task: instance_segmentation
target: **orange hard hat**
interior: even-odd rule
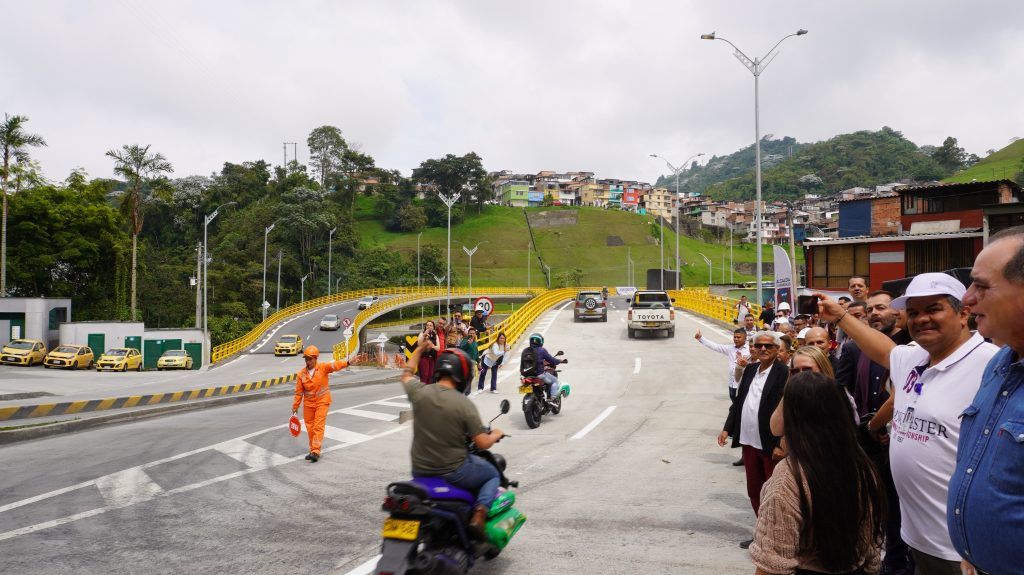
[[[312,344],[305,349],[304,353],[304,357],[314,357],[314,358],[319,356],[319,351],[317,347]]]

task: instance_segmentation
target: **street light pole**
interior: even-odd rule
[[[527,290],[531,289],[531,274],[532,252],[532,241],[528,243],[528,247],[527,270]]]
[[[461,197],[461,193],[456,193],[452,196],[447,196],[439,192],[438,195],[446,206],[448,211],[447,232],[447,271],[446,275],[447,281],[447,305],[450,312],[451,288],[450,274],[451,270],[451,208]]]
[[[304,284],[305,282],[311,274],[311,271],[301,278],[300,283],[300,305],[304,304]]]
[[[334,284],[335,286],[334,290],[336,294],[339,290],[338,286],[340,282],[343,278],[339,275],[339,278],[336,279]]]
[[[761,157],[759,119],[759,76],[775,57],[774,51],[781,43],[790,37],[808,34],[806,29],[800,29],[796,32],[785,36],[781,39],[761,58],[751,59],[730,41],[724,38],[716,37],[715,32],[701,35],[701,39],[708,40],[721,40],[733,47],[735,51],[734,56],[754,75],[755,101],[755,159],[756,189],[755,209],[756,257],[756,279],[758,304],[762,299],[762,245],[763,244],[761,214],[762,182],[761,171]]]
[[[332,265],[332,241],[334,233],[338,230],[336,227],[329,231],[329,269],[327,286],[328,290],[329,297],[331,294],[330,285],[331,287]]]
[[[266,282],[267,260],[268,238],[269,233],[273,230],[276,224],[279,220],[277,220],[269,226],[265,228],[264,257],[263,267],[262,298],[260,306],[262,310],[262,319],[266,321],[268,304],[266,306]]]
[[[208,319],[207,281],[208,273],[208,225],[217,217],[220,209],[227,206],[236,204],[236,202],[232,201],[220,205],[210,214],[205,216],[204,222],[203,241],[203,321],[204,347],[204,360],[203,365],[209,368],[209,362],[211,358],[209,342]]]
[[[279,249],[278,258],[277,285],[276,296],[276,304],[275,311],[280,311],[280,296],[281,274],[281,268],[283,251]]]
[[[472,258],[481,244],[488,243],[487,239],[478,243],[471,249],[467,248],[464,244],[462,247],[463,251],[468,255],[469,259],[469,301],[471,305],[473,300],[472,277]]]
[[[679,211],[678,207],[679,193],[679,175],[691,161],[704,155],[704,153],[699,153],[692,156],[682,163],[678,168],[662,156],[655,154],[650,154],[651,157],[662,159],[675,175],[675,187],[673,216],[675,224],[676,242],[675,260],[676,276],[675,289],[680,290],[681,274],[681,270],[679,242]]]
[[[698,256],[699,254],[705,261],[708,264],[709,268],[709,290],[712,283],[712,265],[713,267],[711,260],[708,258],[703,254],[698,252]]]
[[[444,280],[444,276],[437,276],[436,274],[432,274],[434,278],[438,285],[438,314],[439,318],[442,317],[441,312],[441,294],[440,287]]]
[[[421,261],[420,240],[423,232],[420,232],[417,236],[417,288],[422,290],[421,275],[421,267],[420,263]]]

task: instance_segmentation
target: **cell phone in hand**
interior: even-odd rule
[[[817,298],[812,295],[800,295],[797,299],[797,315],[811,315],[819,313],[819,307]]]

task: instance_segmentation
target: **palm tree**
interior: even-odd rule
[[[163,173],[173,173],[173,167],[161,153],[149,154],[150,144],[143,147],[136,145],[123,145],[121,150],[109,150],[105,154],[115,160],[114,173],[124,177],[128,186],[125,201],[129,210],[132,239],[131,290],[131,320],[136,322],[137,248],[137,240],[143,226],[143,218],[141,212],[141,189],[146,180]]]
[[[2,229],[0,243],[0,297],[6,297],[6,243],[8,204],[8,182],[11,172],[12,160],[20,164],[27,164],[30,159],[27,148],[45,146],[47,142],[39,135],[26,133],[22,126],[28,121],[27,117],[18,115],[12,116],[5,113],[4,121],[0,126],[0,149],[2,149],[3,163],[0,178],[2,182]]]

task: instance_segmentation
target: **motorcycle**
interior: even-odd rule
[[[548,384],[538,377],[521,375],[519,393],[523,395],[522,407],[528,427],[532,429],[539,427],[543,415],[550,413],[557,415],[561,410],[563,397],[569,397],[571,387],[563,382],[559,382],[559,391],[554,398],[548,398]],[[561,370],[546,368],[546,372],[557,375]],[[556,357],[564,355],[564,351],[558,351],[555,355]]]
[[[501,455],[477,448],[469,439],[467,446],[469,452],[483,458],[497,468],[501,479],[498,494],[489,511],[485,525],[486,541],[471,539],[468,528],[476,498],[474,494],[450,484],[440,477],[415,477],[411,480],[388,484],[382,509],[390,513],[383,526],[382,555],[373,573],[377,575],[464,575],[481,558],[491,560],[498,556],[526,521],[526,515],[514,507],[516,496],[510,489],[518,487],[518,482],[509,480],[505,475],[506,461]],[[487,424],[488,431],[492,422],[510,410],[509,400],[503,400],[500,405],[501,413]]]

